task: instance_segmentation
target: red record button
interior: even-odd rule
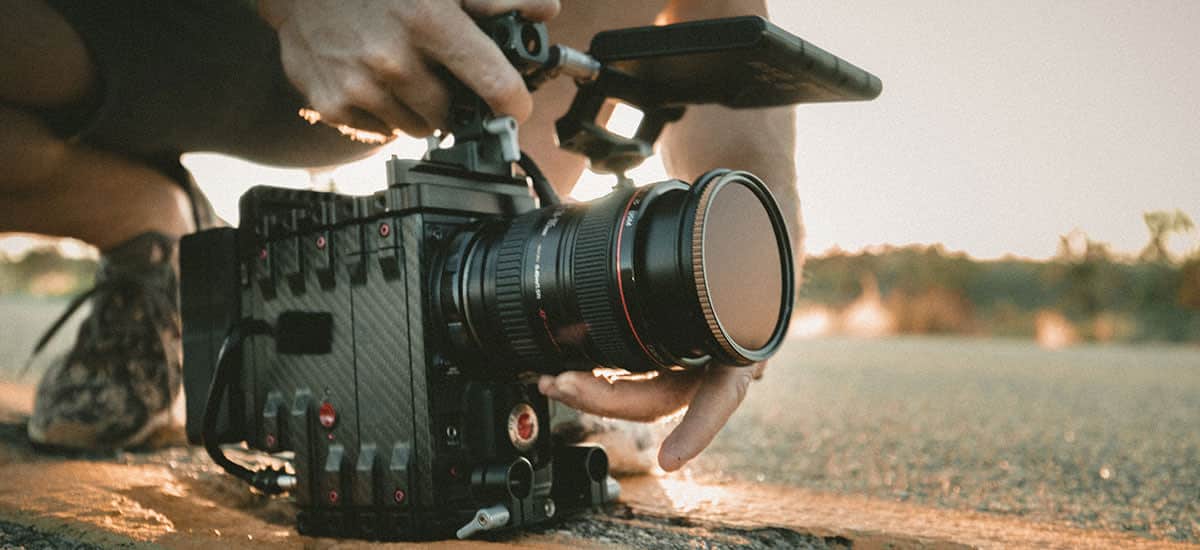
[[[526,412],[519,415],[517,421],[517,427],[518,437],[523,440],[527,440],[532,439],[534,431],[534,425],[533,414]]]
[[[327,401],[322,403],[321,407],[319,409],[318,418],[321,425],[322,426],[327,429],[332,429],[335,425],[337,421],[337,413],[334,407],[330,402]]]
[[[533,447],[537,440],[538,434],[538,418],[534,409],[528,403],[518,403],[510,412],[507,425],[509,438],[515,448],[521,451],[527,451]]]

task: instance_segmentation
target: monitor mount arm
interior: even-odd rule
[[[578,90],[568,112],[555,123],[560,148],[587,156],[592,171],[617,174],[619,186],[631,184],[624,174],[653,154],[653,145],[667,123],[678,120],[685,108],[658,106],[648,99],[650,95],[639,82],[620,72],[606,67],[590,55],[568,47],[550,43],[545,25],[525,20],[513,12],[481,21],[480,26],[496,43],[507,58],[524,78],[529,89],[533,90],[548,79],[563,75],[576,79]],[[448,132],[431,138],[425,160],[451,165],[473,172],[512,176],[512,164],[521,159],[516,122],[510,117],[495,117],[489,106],[472,91],[456,79],[449,79],[452,83]],[[633,137],[619,136],[595,122],[608,99],[618,99],[641,109],[645,116]],[[440,147],[447,133],[454,136],[454,144],[448,147]]]

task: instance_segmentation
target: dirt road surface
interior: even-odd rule
[[[1080,529],[1061,524],[1026,521],[980,513],[950,511],[859,497],[847,497],[756,483],[707,483],[677,475],[624,478],[622,501],[609,510],[578,516],[537,532],[506,535],[486,541],[446,541],[433,546],[445,548],[519,547],[530,548],[735,548],[950,548],[1031,546],[1044,548],[1113,547],[1185,547],[1114,532]],[[31,404],[31,387],[0,384],[0,545],[53,548],[134,547],[209,548],[219,545],[226,548],[298,547],[313,548],[407,547],[403,544],[373,545],[364,542],[302,537],[292,529],[293,507],[284,499],[254,495],[215,467],[198,449],[175,447],[157,451],[96,456],[55,456],[36,453],[24,439],[23,424]]]
[[[704,455],[679,474],[623,478],[622,500],[609,511],[573,517],[545,529],[483,541],[438,543],[439,547],[821,548],[1102,547],[1191,547],[1200,529],[1200,351],[1193,348],[1088,348],[1047,353],[1025,343],[900,339],[880,341],[806,341],[793,343],[773,361],[765,381],[755,384],[745,405]],[[37,454],[23,436],[36,372],[13,383],[33,340],[61,305],[0,298],[0,547],[258,547],[359,548],[365,543],[301,537],[292,528],[293,507],[284,499],[254,496],[211,464],[201,450],[175,446],[154,452],[83,456]]]

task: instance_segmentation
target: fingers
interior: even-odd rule
[[[401,128],[411,135],[422,137],[437,129],[447,129],[447,116],[450,102],[449,93],[440,78],[434,75],[433,71],[422,62],[418,61],[398,72],[395,67],[380,72],[390,84],[391,94],[401,103],[422,119],[427,132],[419,134],[413,133]]]
[[[676,412],[690,401],[698,388],[703,373],[696,372],[680,373],[662,373],[654,379],[633,381],[621,380],[610,382],[589,372],[570,371],[556,376],[541,376],[538,384],[539,390],[546,396],[583,411],[601,416],[639,421],[651,421]]]
[[[760,380],[763,376],[768,365],[768,361],[764,361],[749,367],[754,370],[752,370],[752,376],[753,380]]]
[[[707,371],[696,392],[682,421],[663,442],[658,457],[660,467],[667,471],[677,470],[701,452],[710,443],[744,399],[754,373],[754,367],[713,366]]]
[[[403,103],[381,85],[372,81],[365,81],[348,86],[347,93],[347,102],[356,110],[369,113],[372,118],[383,123],[384,127],[383,135],[391,135],[393,129],[398,129],[412,136],[421,137],[431,134],[436,127],[430,124],[425,117],[415,112],[407,102]],[[378,132],[378,124],[374,127],[361,127],[354,124],[348,124],[356,128]]]
[[[348,126],[390,137],[392,128],[420,137],[445,126],[450,100],[445,81],[430,68],[442,67],[486,102],[497,115],[511,115],[520,122],[526,119],[532,110],[532,99],[522,78],[493,41],[478,26],[465,9],[482,16],[516,10],[533,20],[546,20],[559,12],[558,0],[465,0],[467,5],[439,0],[419,0],[403,4],[387,2],[362,2],[349,9],[334,1],[294,2],[295,13],[281,19],[278,26],[282,60],[288,78],[322,116],[321,121],[334,126]]]
[[[453,7],[438,12],[435,19],[439,24],[430,26],[422,31],[416,43],[428,57],[442,65],[487,103],[497,114],[509,115],[522,123],[532,111],[532,98],[521,77],[492,40],[483,33],[465,12]]]
[[[463,0],[462,6],[465,11],[474,17],[487,17],[517,10],[524,18],[536,21],[546,21],[556,16],[561,8],[559,0]]]
[[[316,121],[338,129],[349,136],[351,130],[365,131],[381,135],[392,135],[388,124],[368,112],[356,107],[344,107],[342,108],[328,108],[314,111],[319,114]]]

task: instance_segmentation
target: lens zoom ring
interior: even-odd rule
[[[531,230],[540,217],[528,215],[516,218],[504,236],[497,254],[496,281],[497,308],[501,329],[511,348],[520,359],[534,359],[540,356],[539,349],[535,342],[529,322],[531,318],[524,308],[522,289],[522,276],[525,252]]]
[[[620,222],[618,209],[626,203],[628,197],[623,194],[619,197],[614,196],[588,210],[581,223],[575,248],[573,275],[575,281],[576,297],[580,315],[587,325],[591,341],[602,355],[593,359],[607,366],[621,367],[629,353],[623,344],[620,328],[621,324],[617,319],[614,301],[619,299],[615,285],[613,250],[614,229]]]

